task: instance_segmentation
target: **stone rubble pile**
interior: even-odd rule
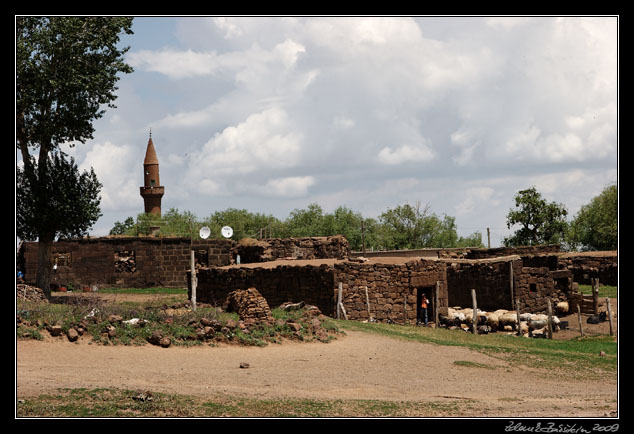
[[[16,297],[21,300],[36,302],[43,302],[48,303],[48,300],[45,295],[42,289],[40,288],[24,284],[16,284]]]

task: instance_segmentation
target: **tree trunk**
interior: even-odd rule
[[[42,289],[45,293],[46,297],[50,299],[51,293],[50,283],[51,277],[51,252],[54,235],[46,234],[41,234],[38,243],[38,260],[36,282],[36,286]]]

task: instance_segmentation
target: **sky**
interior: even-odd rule
[[[464,16],[460,17],[406,16],[213,17],[135,17],[132,34],[122,37],[122,45],[131,46],[124,59],[135,69],[118,82],[116,109],[108,109],[104,117],[96,121],[94,139],[67,149],[82,170],[93,167],[102,185],[101,216],[90,235],[105,236],[116,222],[144,211],[139,189],[143,184],[143,161],[150,131],[160,164],[160,180],[165,189],[161,208],[192,212],[201,219],[231,207],[286,219],[293,210],[317,203],[328,213],[342,205],[371,218],[404,203],[427,205],[434,214],[453,216],[461,237],[481,231],[485,245],[490,227],[492,247],[502,246],[502,239],[512,233],[505,224],[517,192],[534,185],[546,200],[564,204],[571,218],[609,184],[618,181],[618,18],[613,16]]]

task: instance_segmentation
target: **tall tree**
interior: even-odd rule
[[[511,209],[507,216],[507,225],[509,229],[516,224],[520,226],[513,235],[502,240],[505,246],[527,246],[547,244],[562,244],[565,240],[568,225],[566,221],[567,211],[564,205],[554,202],[548,203],[534,187],[517,192],[515,199],[515,210]]]
[[[571,227],[569,239],[572,246],[584,250],[616,250],[618,246],[618,190],[616,184],[611,184],[604,189],[600,194],[592,199],[589,204],[583,206],[575,217],[571,223]]]
[[[47,195],[51,194],[50,186],[58,169],[79,176],[74,169],[74,162],[65,160],[58,147],[66,143],[72,146],[77,142],[84,143],[93,137],[93,121],[103,116],[106,106],[113,108],[119,73],[131,73],[133,69],[122,60],[128,49],[118,47],[121,33],[131,34],[132,18],[120,17],[16,17],[16,144],[22,158],[23,167],[20,174],[29,186],[25,193],[41,196],[30,200],[37,208],[31,210],[41,216],[47,216]],[[85,222],[76,222],[72,205],[59,203],[59,209],[69,213],[52,220],[17,215],[18,221],[28,222],[32,226],[19,235],[27,239],[36,235],[39,241],[39,262],[36,282],[48,295],[50,278],[50,247],[58,233],[84,233]],[[57,201],[70,200],[74,195],[58,194]],[[77,223],[76,229],[64,227],[64,221]],[[88,224],[93,220],[86,214]]]

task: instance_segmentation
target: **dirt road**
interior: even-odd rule
[[[149,345],[139,347],[90,345],[88,340],[73,344],[62,338],[41,342],[20,340],[17,344],[16,382],[18,399],[53,392],[60,388],[117,388],[181,394],[212,398],[221,395],[275,399],[284,397],[318,399],[348,399],[438,402],[475,400],[467,408],[465,417],[594,417],[615,416],[617,408],[617,380],[589,377],[583,381],[572,381],[556,376],[535,375],[529,368],[512,366],[505,362],[461,347],[450,347],[407,341],[356,331],[348,331],[346,336],[329,343],[297,343],[271,344],[264,348],[231,346],[186,348],[180,347],[161,348]],[[250,364],[246,370],[239,367],[242,361]]]

